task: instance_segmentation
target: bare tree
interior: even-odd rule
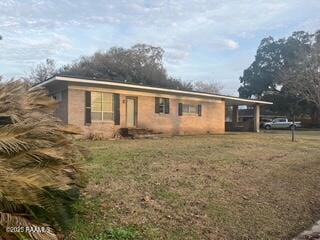
[[[220,93],[223,88],[221,84],[217,82],[213,81],[207,82],[202,81],[198,81],[193,84],[193,89],[197,91],[212,93],[216,94]]]
[[[49,78],[56,74],[57,72],[56,64],[54,60],[49,58],[43,63],[41,63],[37,65],[32,69],[30,75],[24,79],[25,80],[32,83],[32,84],[37,83],[44,81]]]

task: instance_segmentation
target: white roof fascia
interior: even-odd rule
[[[160,91],[168,92],[173,93],[187,94],[190,95],[206,97],[210,97],[228,100],[233,100],[242,102],[262,104],[274,104],[271,102],[240,98],[236,97],[219,95],[207,93],[196,92],[180,90],[169,89],[163,88],[138,85],[108,81],[101,81],[97,80],[85,79],[69,77],[59,76],[55,76],[31,88],[33,89],[38,87],[42,87],[45,85],[54,81],[64,81],[68,82],[87,83],[112,86],[124,87],[128,88],[145,90]]]

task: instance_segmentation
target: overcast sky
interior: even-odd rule
[[[237,89],[239,85],[239,79],[244,69],[248,67],[253,60],[257,48],[262,38],[269,36],[280,37],[288,36],[294,31],[299,30],[314,31],[320,28],[320,0],[231,0],[227,1],[215,0],[147,0],[143,1],[105,0],[0,0],[0,35],[4,36],[0,44],[0,75],[7,77],[20,76],[29,71],[31,67],[48,58],[52,58],[60,64],[69,63],[83,55],[88,55],[98,50],[108,49],[113,46],[129,47],[137,43],[144,43],[160,46],[166,50],[165,63],[170,75],[186,80],[194,80],[215,81],[219,82],[224,86],[223,93],[237,95]]]

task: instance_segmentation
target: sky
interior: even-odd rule
[[[320,29],[320,0],[195,0],[60,0],[0,0],[0,34],[3,38],[0,42],[0,74],[6,78],[19,77],[27,74],[32,67],[48,58],[54,59],[59,66],[70,63],[83,55],[89,55],[98,50],[106,50],[114,46],[128,48],[138,43],[144,43],[162,47],[165,51],[164,62],[168,72],[172,76],[187,81],[214,81],[223,86],[222,94],[238,95],[237,90],[240,85],[239,78],[243,72],[252,62],[260,42],[264,38],[270,36],[277,38],[287,37],[294,31],[302,30],[312,32]]]

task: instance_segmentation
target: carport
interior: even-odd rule
[[[265,105],[269,105],[273,103],[271,102],[248,99],[233,98],[229,98],[225,100],[226,106],[226,131],[250,131],[259,132],[260,130],[260,110],[261,106]],[[253,109],[253,117],[252,121],[239,121],[239,108],[249,108]]]

